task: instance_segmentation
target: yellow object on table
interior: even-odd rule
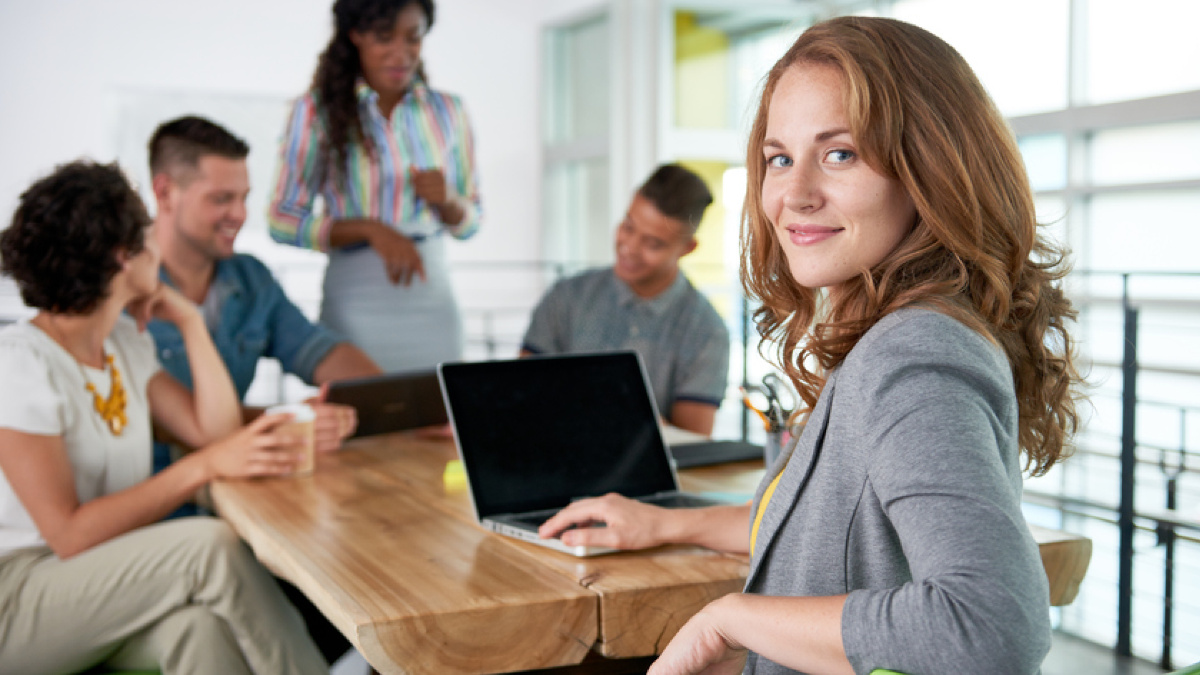
[[[461,460],[456,459],[448,461],[443,472],[443,488],[446,493],[451,493],[463,491],[467,488],[465,471],[462,464]]]

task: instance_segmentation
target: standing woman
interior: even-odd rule
[[[651,675],[819,673],[868,673],[878,668],[913,674],[1036,673],[1050,645],[1048,583],[1021,509],[1022,468],[1040,475],[1062,458],[1077,421],[1073,391],[1079,383],[1066,324],[1075,314],[1061,289],[1065,255],[1039,234],[1028,180],[1012,133],[966,62],[951,46],[923,29],[890,18],[842,17],[812,26],[768,73],[747,149],[743,284],[763,305],[755,314],[759,335],[777,345],[776,364],[789,376],[807,407],[807,420],[798,441],[770,467],[751,505],[667,511],[611,496],[571,504],[542,527],[542,536],[560,536],[567,545],[615,545],[630,549],[678,541],[751,554],[746,588],[708,604],[682,627],[650,670]],[[608,527],[567,529],[570,524],[591,520]]]
[[[421,59],[422,42],[434,19],[434,0],[338,0],[333,7],[335,34],[319,61],[311,89],[295,102],[281,145],[278,174],[268,216],[272,238],[281,243],[329,252],[320,321],[350,338],[386,371],[419,369],[462,357],[462,322],[449,278],[445,234],[464,240],[478,229],[481,214],[471,128],[460,98],[428,88]],[[315,207],[319,196],[324,209]]]
[[[287,415],[265,415],[241,430],[237,395],[196,306],[159,280],[159,253],[144,206],[116,166],[75,161],[34,184],[23,194],[10,226],[0,236],[4,272],[14,278],[24,301],[38,313],[0,332],[0,546],[0,671],[7,673],[65,673],[104,663],[116,668],[160,669],[165,673],[315,673],[329,672],[297,613],[252,553],[222,521],[204,517],[158,522],[212,479],[286,474],[298,462],[297,441],[273,432]],[[194,388],[190,391],[161,369],[145,325],[152,317],[176,324],[188,351]],[[197,449],[158,474],[151,474],[151,420]]]

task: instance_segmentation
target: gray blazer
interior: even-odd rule
[[[842,637],[846,653],[857,674],[881,667],[913,674],[1036,673],[1050,645],[1048,581],[1020,508],[1021,476],[1017,439],[1017,406],[1010,367],[1000,348],[954,319],[927,309],[905,309],[885,317],[865,335],[830,377],[798,441],[770,470],[755,498],[756,513],[765,487],[780,470],[783,474],[762,518],[746,588],[749,593],[779,596],[822,596],[848,594],[842,617]],[[757,674],[793,672],[752,652],[744,672]]]

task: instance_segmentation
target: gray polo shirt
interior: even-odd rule
[[[727,327],[711,305],[680,272],[670,287],[654,298],[644,299],[638,296],[607,267],[588,271],[558,282],[542,299],[536,308],[522,344],[523,349],[535,354],[554,354],[610,351],[631,349],[639,352],[645,364],[660,414],[668,416],[675,401],[696,401],[719,406],[725,394],[729,361],[729,337]]]

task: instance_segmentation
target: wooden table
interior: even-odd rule
[[[394,434],[353,441],[337,454],[321,457],[313,476],[283,479],[224,481],[212,485],[212,498],[219,512],[251,546],[264,565],[302,590],[380,673],[498,673],[578,664],[592,653],[612,658],[646,657],[659,653],[686,620],[710,601],[741,588],[749,569],[748,558],[691,547],[670,547],[582,559],[487,532],[475,524],[469,496],[461,482],[443,480],[443,473],[455,454],[451,441]],[[763,472],[760,461],[681,471],[681,482],[687,490],[751,494]],[[1039,537],[1050,541],[1065,570],[1079,570],[1071,538],[1047,529]]]
[[[692,547],[675,547],[583,559],[486,532],[475,523],[468,494],[461,485],[444,485],[443,470],[455,456],[452,442],[395,434],[353,441],[339,453],[321,458],[312,477],[218,482],[212,486],[213,503],[270,570],[300,588],[380,673],[492,673],[578,664],[593,650],[606,657],[648,656],[659,652],[688,618],[711,600],[741,588],[749,560]]]

